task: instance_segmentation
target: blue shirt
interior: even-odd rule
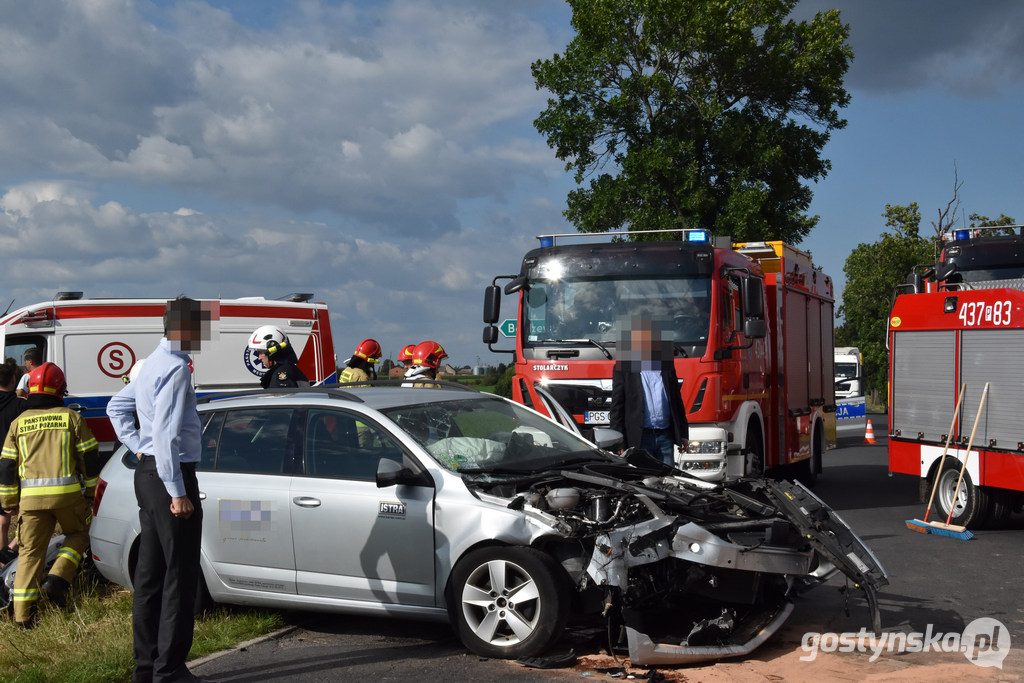
[[[158,474],[172,498],[186,496],[179,464],[199,462],[201,454],[201,423],[197,410],[188,354],[174,349],[165,337],[156,349],[145,361],[137,378],[109,400],[107,414],[120,441],[137,454],[149,454],[155,457]],[[139,429],[135,428],[133,411],[138,413]]]
[[[656,370],[644,369],[640,372],[644,394],[644,428],[653,429],[667,429],[670,425],[670,406],[660,369]]]

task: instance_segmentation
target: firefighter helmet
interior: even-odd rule
[[[412,362],[416,345],[410,344],[402,348],[399,354],[399,361],[404,364]]]
[[[29,394],[41,394],[62,397],[67,395],[67,387],[64,373],[58,366],[50,362],[46,362],[32,370],[29,374]]]
[[[413,366],[424,366],[438,370],[442,360],[448,356],[443,348],[439,343],[432,341],[424,341],[417,345],[414,350],[413,357]]]
[[[361,358],[371,364],[375,363],[381,358],[382,352],[380,345],[375,339],[364,339],[358,346],[354,354],[357,357]]]
[[[272,357],[279,351],[287,347],[289,342],[287,337],[281,329],[272,325],[264,325],[255,330],[248,343],[248,348],[258,352],[263,351]]]

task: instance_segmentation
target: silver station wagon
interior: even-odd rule
[[[514,658],[542,655],[561,634],[570,616],[607,621],[635,665],[685,663],[751,652],[783,624],[799,594],[841,570],[864,590],[874,627],[879,628],[876,590],[888,581],[884,571],[864,544],[827,506],[799,484],[758,479],[711,484],[687,476],[636,450],[615,456],[522,405],[452,385],[435,388],[385,386],[298,389],[213,400],[199,406],[204,428],[199,480],[204,509],[201,601],[450,621],[467,648],[484,656]],[[106,578],[130,588],[138,550],[139,520],[133,485],[134,455],[122,447],[103,469],[91,530],[94,564]]]

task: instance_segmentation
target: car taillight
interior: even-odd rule
[[[101,478],[99,478],[96,488],[93,501],[92,513],[94,516],[98,514],[98,510],[104,493],[107,486],[107,482]]]

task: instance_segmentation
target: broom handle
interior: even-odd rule
[[[966,468],[976,429],[978,425],[989,387],[989,383],[986,382],[968,444],[956,487],[952,498],[950,502],[950,509],[946,524],[949,525],[958,495],[960,486],[962,482]]]
[[[948,434],[946,439],[944,448],[936,474],[923,521],[927,522],[933,502],[945,458],[953,435],[953,431],[956,424],[963,397],[966,390],[966,382],[961,387]]]

